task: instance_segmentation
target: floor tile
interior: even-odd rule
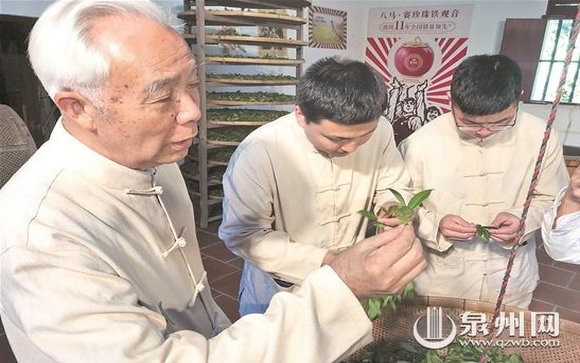
[[[196,231],[197,235],[198,241],[200,248],[201,249],[207,246],[212,245],[216,243],[223,243],[217,236],[217,235],[212,234],[204,230],[199,229]]]
[[[552,265],[555,261],[547,254],[543,246],[541,246],[537,248],[536,253],[537,258],[539,263],[543,263],[548,265]]]
[[[558,286],[548,283],[544,282],[540,282],[534,294],[534,297],[539,300],[546,302],[556,302],[558,306],[572,310],[579,309],[580,305],[580,292]]]
[[[580,312],[578,311],[574,311],[560,307],[559,307],[555,310],[560,313],[560,319],[563,319],[575,322],[580,322]]]
[[[243,269],[244,261],[242,258],[238,257],[234,258],[236,259],[230,260],[228,261],[228,265],[229,264],[236,267],[241,270]]]
[[[541,277],[541,281],[552,283],[552,284],[564,287],[568,286],[574,277],[574,273],[570,271],[561,269],[557,267],[540,264],[539,267],[539,272]]]
[[[239,289],[239,285],[241,273],[239,271],[234,273],[233,273],[220,278],[214,281],[210,285],[212,289],[215,289],[225,295],[233,299],[237,299]]]
[[[217,232],[219,227],[221,223],[221,221],[215,221],[210,223],[206,229],[208,232],[213,233],[217,235]]]
[[[219,260],[226,262],[232,261],[239,257],[235,255],[225,246],[223,242],[215,243],[202,248],[201,250],[202,254],[205,254],[213,257]]]
[[[574,290],[580,291],[580,274],[575,274],[574,278],[573,279],[568,286],[570,288]]]
[[[536,299],[532,299],[532,301],[529,307],[530,312],[531,311],[542,312],[551,312],[555,310],[556,306],[550,303],[544,302]]]
[[[238,301],[229,297],[225,295],[221,295],[214,299],[216,302],[228,317],[232,323],[239,319],[240,315],[238,310],[239,306]]]
[[[207,256],[203,256],[202,261],[206,270],[210,284],[214,281],[222,277],[233,273],[239,271],[239,269],[229,264],[210,256],[205,255]]]
[[[580,273],[580,265],[567,263],[559,262],[555,262],[553,265],[556,267],[566,270],[576,273]]]
[[[0,362],[3,363],[15,363],[17,362],[12,351],[5,335],[1,333],[0,338]]]

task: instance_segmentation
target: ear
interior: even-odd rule
[[[92,131],[95,129],[94,118],[93,116],[95,111],[94,106],[91,101],[77,91],[61,91],[56,93],[54,99],[57,106],[63,115],[63,119],[67,119],[73,122],[78,126]]]
[[[299,125],[300,126],[303,128],[305,127],[307,123],[306,122],[305,117],[300,108],[297,104],[294,108],[296,118]]]

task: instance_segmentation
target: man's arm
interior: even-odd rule
[[[241,145],[231,159],[227,170],[223,178],[224,197],[223,206],[223,218],[219,230],[219,236],[225,243],[229,249],[237,255],[254,262],[256,266],[267,272],[276,272],[276,276],[292,283],[300,283],[309,272],[322,265],[327,250],[316,246],[291,240],[287,233],[272,229],[276,217],[273,210],[274,194],[277,190],[276,179],[270,166],[271,160],[267,151],[260,145],[252,145]]]
[[[231,327],[218,336],[236,336],[240,339],[244,339],[244,333],[251,330],[253,334],[245,334],[249,345],[257,351],[252,361],[270,362],[326,362],[337,361],[361,348],[372,340],[370,332],[372,327],[357,298],[397,293],[426,266],[421,245],[410,226],[401,226],[392,230],[366,239],[350,247],[336,257],[330,265],[317,269],[308,275],[299,290],[294,294],[286,292],[277,293],[273,298],[265,314],[250,314],[243,317]],[[240,342],[231,345],[242,350],[231,356],[249,357],[246,346]],[[267,340],[255,342],[256,335]],[[213,347],[209,350],[220,351],[219,347]]]
[[[568,187],[562,190],[555,200],[553,204],[546,212],[543,219],[542,228],[542,235],[545,250],[553,259],[564,262],[580,264],[580,166],[578,166],[573,173]]]
[[[129,281],[117,275],[107,262],[91,251],[78,244],[63,240],[62,248],[49,250],[24,247],[15,247],[5,251],[0,260],[2,283],[2,318],[7,327],[7,335],[20,360],[34,362],[164,362],[169,361],[210,362],[238,361],[243,362],[331,362],[355,351],[371,341],[371,325],[357,298],[390,293],[401,288],[425,267],[421,247],[410,227],[396,229],[363,241],[343,253],[332,265],[318,269],[308,276],[302,287],[296,294],[280,293],[275,296],[265,314],[252,314],[242,318],[213,338],[208,339],[195,331],[183,330],[167,335],[167,322],[164,316],[139,303],[139,293]]]
[[[575,213],[580,211],[580,164],[574,171],[571,177],[569,185],[559,206],[557,209],[557,214],[556,219],[564,215]]]

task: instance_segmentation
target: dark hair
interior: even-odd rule
[[[466,114],[471,115],[488,115],[501,112],[517,101],[521,95],[522,87],[522,72],[520,66],[506,55],[477,55],[466,58],[458,67],[453,76],[451,87],[451,97],[453,104]]]
[[[434,105],[427,107],[425,110],[425,115],[426,115],[431,112],[437,112],[438,115],[441,115],[442,112],[441,111],[437,106],[432,106]]]
[[[387,106],[387,88],[381,76],[367,64],[358,61],[328,57],[320,60],[309,67],[299,81],[296,90],[296,102],[304,115],[307,122],[317,123],[324,119],[341,124],[359,124],[369,122],[378,118]]]

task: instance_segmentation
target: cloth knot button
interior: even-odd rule
[[[187,243],[185,239],[182,237],[177,238],[171,247],[164,252],[162,254],[163,257],[167,257],[175,248],[181,248],[185,247]]]

